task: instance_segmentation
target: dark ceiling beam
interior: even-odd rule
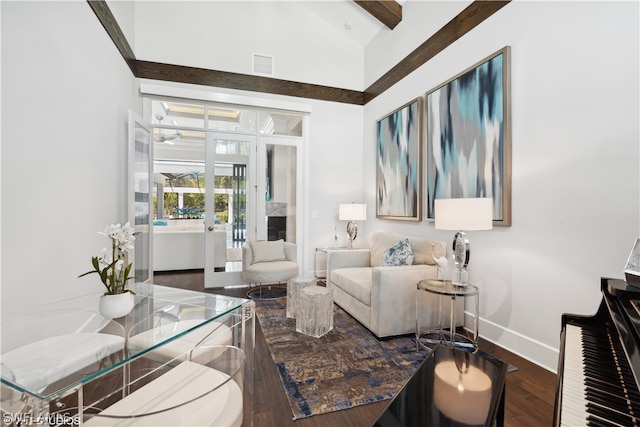
[[[137,60],[124,35],[104,0],[86,0],[127,63],[135,77],[252,91],[359,105],[364,105],[401,80],[511,1],[496,1],[476,0],[441,29],[363,92],[265,77]]]
[[[167,81],[210,86],[299,97],[352,104],[363,105],[363,92],[331,87],[285,80],[228,72],[161,63],[137,60],[136,67],[136,77]]]
[[[450,45],[474,28],[510,2],[510,0],[502,1],[496,1],[476,0],[401,61],[365,90],[364,100],[365,104],[369,102],[427,62]]]
[[[115,18],[107,4],[104,0],[87,0],[89,5],[114,43],[135,76],[136,72],[135,67],[136,65],[136,60],[135,55]]]
[[[392,30],[402,21],[402,5],[395,0],[354,0],[357,4],[390,29]]]

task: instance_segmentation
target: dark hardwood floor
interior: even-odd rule
[[[294,426],[299,427],[342,426],[370,426],[387,406],[387,401],[379,402],[295,421],[291,420],[291,412],[277,372],[258,322],[256,320],[256,336],[254,384],[254,425],[260,427],[276,427]],[[480,338],[480,348],[517,367],[516,371],[507,374],[506,394],[505,427],[547,427],[552,424],[556,379],[554,374],[512,353]],[[154,280],[155,284],[240,297],[246,297],[247,288],[230,288],[204,289],[204,275],[200,270],[183,272],[155,274]]]

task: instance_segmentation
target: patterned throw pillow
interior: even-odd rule
[[[414,258],[414,253],[410,243],[408,239],[404,239],[393,246],[386,251],[382,259],[381,266],[391,266],[412,265]]]

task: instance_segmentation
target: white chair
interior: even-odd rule
[[[243,245],[243,263],[242,276],[243,280],[251,285],[256,284],[260,285],[266,283],[282,283],[298,275],[299,267],[297,263],[297,248],[295,244],[281,240],[267,241],[248,242]]]
[[[119,323],[103,317],[100,313],[81,309],[44,309],[40,311],[28,312],[9,317],[2,322],[2,378],[31,392],[42,389],[68,376],[81,370],[93,371],[99,369],[93,366],[113,357],[121,360],[124,356],[125,334],[123,326]]]
[[[140,388],[134,391],[84,422],[84,426],[198,426],[241,427],[244,419],[244,402],[247,398],[244,394],[244,385],[246,356],[242,349],[231,346],[204,346],[195,350],[201,350],[209,354],[214,354],[215,358],[205,361],[192,359],[193,351],[177,356],[174,362],[157,369],[156,373],[165,372]]]

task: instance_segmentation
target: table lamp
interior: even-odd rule
[[[459,286],[466,286],[466,270],[470,257],[470,246],[469,241],[466,235],[462,230],[486,230],[492,228],[493,220],[493,198],[455,198],[453,199],[435,199],[435,228],[441,230],[457,230],[453,240],[453,248],[454,260],[456,269],[453,276],[453,284]]]
[[[366,204],[358,204],[352,203],[350,204],[339,204],[339,220],[349,221],[346,226],[346,230],[348,237],[348,249],[353,249],[353,242],[357,235],[357,226],[355,221],[366,220]]]

